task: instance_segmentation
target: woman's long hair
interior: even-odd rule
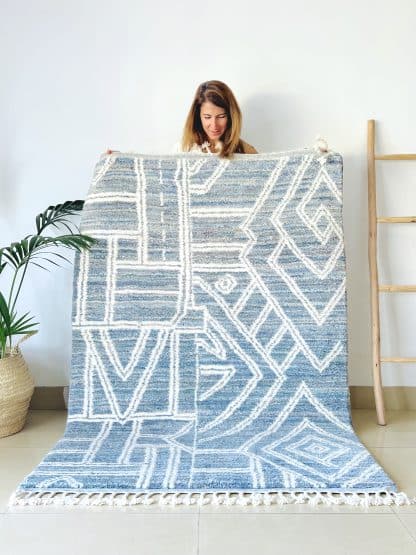
[[[203,103],[208,101],[224,110],[227,115],[227,127],[221,139],[222,143],[222,148],[219,156],[223,158],[230,158],[235,153],[244,153],[244,148],[243,143],[240,137],[242,122],[242,114],[237,102],[232,91],[225,83],[215,80],[205,82],[198,86],[188,115],[185,123],[182,141],[182,150],[189,151],[195,143],[200,146],[209,139],[204,131],[200,116],[200,110]]]

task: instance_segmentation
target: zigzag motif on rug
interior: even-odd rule
[[[337,153],[319,157],[313,150],[236,157],[230,160],[199,154],[156,156],[119,153],[102,157],[97,164],[82,215],[81,231],[98,239],[92,250],[76,256],[73,305],[73,348],[68,419],[64,436],[20,485],[10,504],[176,504],[343,503],[361,506],[410,502],[356,437],[351,423],[347,373],[347,332],[344,247],[342,217],[342,157]]]

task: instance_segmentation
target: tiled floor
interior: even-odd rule
[[[61,436],[65,426],[66,413],[55,411],[33,411],[24,430],[18,434],[0,440],[0,555],[74,555],[198,555],[292,554],[297,555],[416,555],[416,506],[396,508],[376,507],[365,510],[347,506],[311,508],[303,505],[293,505],[252,508],[230,507],[167,507],[95,508],[59,507],[7,509],[7,500],[17,484],[30,471]],[[393,411],[388,414],[388,427],[377,427],[374,411],[358,410],[353,413],[354,426],[363,442],[401,488],[411,496],[416,496],[416,412]]]

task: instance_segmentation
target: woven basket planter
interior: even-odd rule
[[[30,374],[26,363],[19,349],[15,349],[13,353],[0,360],[0,437],[8,436],[19,432],[24,426],[27,416],[30,401],[34,391],[34,380]]]

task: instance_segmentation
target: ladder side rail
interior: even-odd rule
[[[368,173],[368,210],[369,232],[368,252],[370,275],[371,305],[372,352],[372,362],[373,382],[375,401],[377,416],[377,420],[380,425],[385,425],[386,423],[382,384],[380,353],[380,325],[379,302],[379,291],[377,257],[377,207],[376,188],[375,124],[375,120],[369,120],[367,132],[367,151]]]

